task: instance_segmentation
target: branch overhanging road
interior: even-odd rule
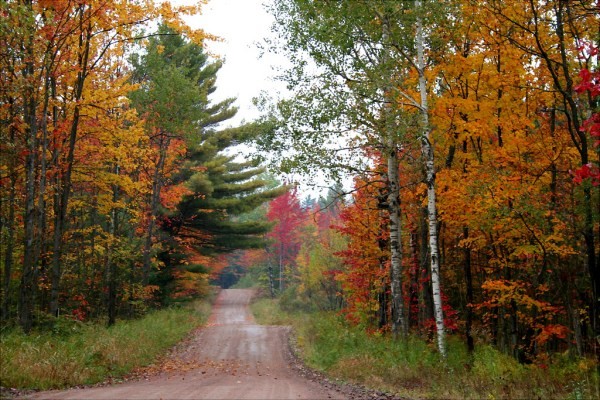
[[[165,362],[171,367],[158,374],[139,380],[108,386],[36,393],[32,398],[42,399],[343,399],[342,394],[303,377],[294,371],[287,356],[288,348],[287,340],[289,329],[285,327],[256,325],[248,306],[254,291],[249,289],[227,289],[219,294],[207,325],[200,330]]]

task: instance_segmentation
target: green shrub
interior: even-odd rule
[[[284,290],[281,294],[279,300],[279,304],[281,309],[289,313],[300,312],[312,312],[316,311],[316,310],[312,302],[308,302],[301,298],[300,298],[297,285],[293,285]]]

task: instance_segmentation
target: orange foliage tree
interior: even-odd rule
[[[16,297],[20,324],[25,331],[31,330],[35,310],[48,311],[52,316],[62,314],[79,303],[101,303],[98,299],[82,300],[84,287],[92,285],[91,293],[99,293],[99,286],[109,285],[109,293],[114,289],[115,264],[131,264],[126,255],[135,245],[126,237],[141,215],[139,197],[146,191],[145,182],[139,180],[139,169],[145,155],[147,141],[141,130],[138,118],[130,109],[126,95],[133,88],[129,83],[128,51],[149,22],[160,19],[201,41],[204,32],[190,30],[181,20],[182,14],[195,12],[197,7],[173,8],[166,2],[157,7],[153,2],[107,1],[26,1],[4,1],[0,6],[0,24],[2,95],[0,111],[3,158],[1,163],[2,237],[8,239],[2,262],[2,315],[7,318],[13,311]]]

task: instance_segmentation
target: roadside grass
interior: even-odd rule
[[[102,325],[65,320],[58,320],[53,331],[26,335],[17,330],[1,333],[0,338],[0,386],[5,387],[35,389],[45,389],[63,388],[76,385],[87,385],[121,377],[136,368],[149,364],[183,338],[192,330],[205,322],[210,312],[210,303],[206,301],[197,301],[180,308],[170,308],[152,312],[139,319],[119,321],[109,329]]]
[[[277,299],[265,298],[261,297],[257,297],[251,302],[250,307],[252,312],[257,323],[261,325],[293,325],[294,319],[292,315],[281,310]]]
[[[367,333],[359,328],[350,327],[338,316],[332,313],[290,314],[281,311],[276,300],[260,299],[253,304],[252,309],[259,323],[293,325],[301,355],[308,366],[326,373],[331,377],[385,391],[403,397],[433,399],[443,398],[468,399],[519,399],[523,398],[562,399],[577,399],[600,398],[598,378],[593,360],[571,359],[565,355],[557,355],[549,361],[547,368],[520,364],[511,357],[503,354],[488,345],[478,345],[470,365],[464,344],[455,337],[450,337],[448,345],[448,358],[445,363],[441,362],[435,350],[435,345],[417,337],[411,337],[405,342],[394,340],[388,336]]]

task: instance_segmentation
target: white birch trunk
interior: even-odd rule
[[[419,76],[419,84],[421,109],[423,130],[421,139],[422,147],[422,152],[425,159],[426,167],[426,178],[428,201],[429,242],[431,259],[431,276],[434,311],[436,326],[438,350],[442,358],[446,358],[445,332],[441,293],[440,274],[438,247],[437,222],[437,208],[435,186],[435,177],[434,150],[430,140],[430,132],[426,86],[424,51],[424,38],[422,20],[420,14],[417,18],[416,44],[417,48],[417,64]],[[422,0],[416,0],[415,5],[419,14],[422,10]]]

